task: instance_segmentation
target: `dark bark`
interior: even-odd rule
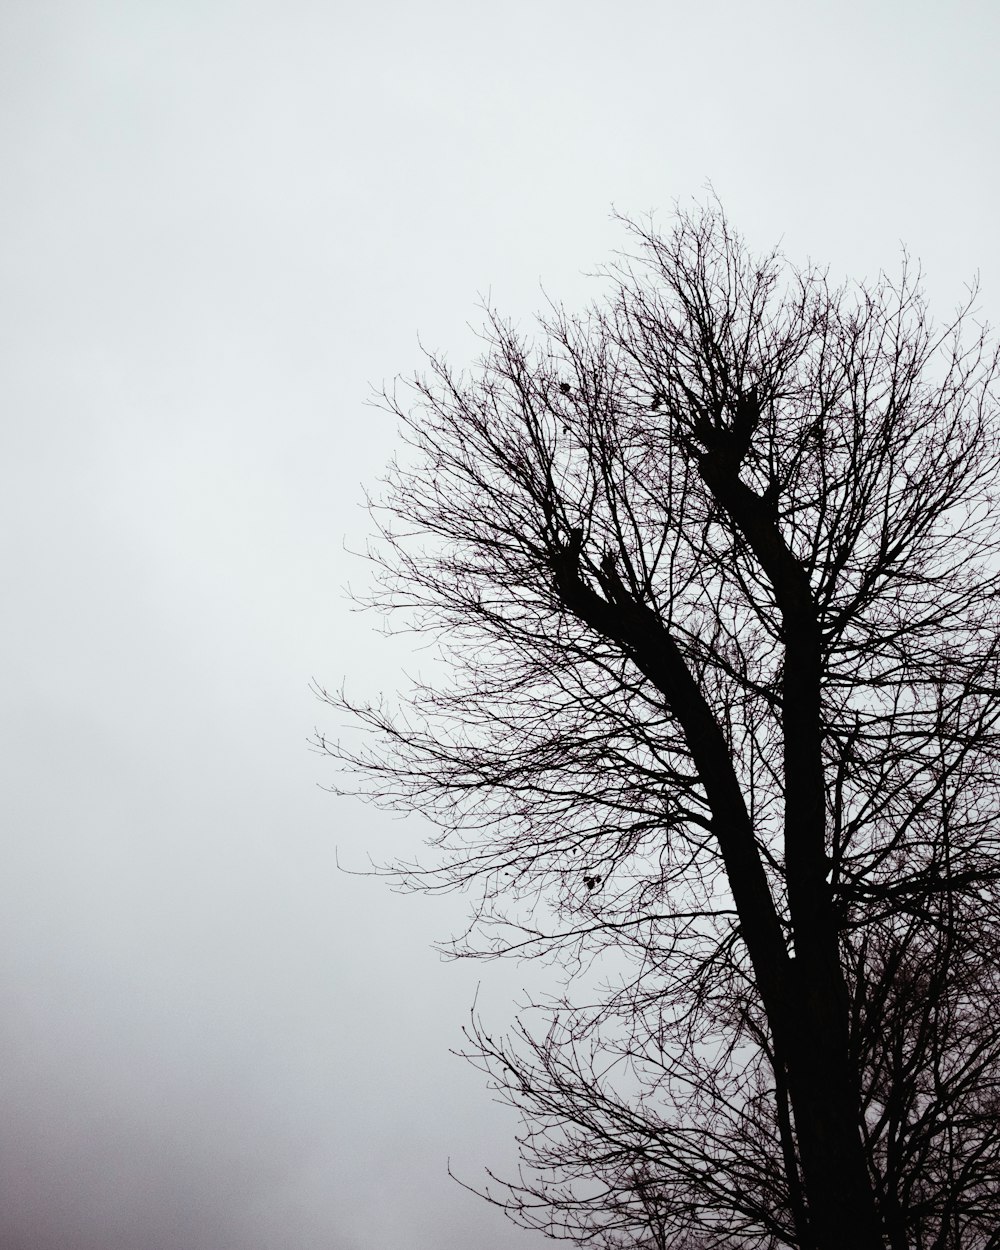
[[[883,1244],[873,1188],[859,1131],[860,1081],[850,1057],[848,1040],[849,1002],[839,956],[839,925],[827,876],[826,785],[823,765],[821,688],[823,676],[820,623],[808,576],[789,550],[766,503],[741,482],[737,473],[749,446],[739,429],[715,431],[709,451],[698,459],[702,478],[756,555],[771,584],[781,618],[784,659],[781,714],[784,764],[785,875],[795,960],[780,962],[784,991],[773,1005],[760,987],[779,1050],[787,1057],[789,1090],[801,1154],[802,1171],[817,1245],[823,1250],[849,1245],[880,1250]],[[754,959],[754,931],[744,928],[749,950]],[[768,959],[770,952],[761,951],[753,966]]]
[[[583,581],[572,548],[556,564],[556,581],[563,605],[593,629],[619,644],[656,687],[683,730],[712,814],[712,827],[721,852],[760,994],[780,1053],[787,1056],[787,1076],[813,1233],[818,1250],[838,1250],[848,1244],[862,1250],[881,1250],[883,1242],[858,1126],[859,1082],[848,1052],[848,998],[837,954],[837,924],[825,876],[825,794],[820,753],[818,628],[809,619],[809,595],[780,539],[748,520],[746,526],[771,569],[784,612],[786,649],[784,697],[787,879],[796,955],[790,959],[730,753],[713,714],[669,634],[649,608],[632,599],[610,561],[601,566],[604,599]],[[740,492],[738,506],[749,516],[748,492]],[[731,497],[737,493],[729,482],[718,493]]]

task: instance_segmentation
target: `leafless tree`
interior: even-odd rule
[[[716,207],[678,215],[669,234],[629,222],[635,251],[605,271],[605,297],[582,317],[554,306],[530,340],[490,312],[482,360],[466,375],[431,357],[430,374],[385,397],[407,440],[377,504],[378,606],[439,641],[433,677],[415,681],[403,709],[322,693],[374,733],[362,750],[318,741],[356,772],[375,801],[425,814],[439,826],[434,862],[396,867],[409,887],[473,891],[475,922],[456,953],[553,956],[569,978],[540,1031],[526,1021],[512,1037],[494,1039],[474,1021],[469,1051],[524,1114],[523,1175],[490,1195],[523,1223],[593,1246],[967,1250],[1000,1247],[1000,1026],[995,1005],[1000,979],[1000,792],[996,356],[969,300],[943,328],[931,323],[912,267],[868,285],[832,286],[825,271],[750,252]]]

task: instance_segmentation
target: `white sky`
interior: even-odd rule
[[[393,425],[364,404],[370,387],[418,365],[417,337],[463,360],[479,292],[522,319],[540,304],[539,283],[571,304],[587,299],[589,271],[623,241],[609,210],[641,213],[714,188],[748,240],[858,276],[897,264],[901,240],[925,265],[935,306],[945,316],[978,269],[984,316],[1000,309],[997,52],[1000,12],[994,2],[509,2],[505,4],[184,0],[7,0],[0,8],[0,361],[4,583],[3,848],[0,899],[0,1244],[7,1250],[522,1250],[541,1245],[446,1180],[446,1159],[472,1180],[483,1162],[510,1163],[513,1118],[493,1106],[479,1076],[450,1056],[480,976],[492,1023],[506,1021],[523,969],[443,965],[428,945],[460,924],[461,902],[403,899],[334,867],[418,844],[421,831],[321,792],[331,772],[305,745],[314,725],[337,732],[306,683],[394,689],[400,657],[348,610],[340,589],[366,574],[343,553],[367,533],[359,498],[394,448]]]

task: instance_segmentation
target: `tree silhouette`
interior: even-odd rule
[[[408,442],[376,504],[378,584],[371,601],[440,641],[434,680],[416,680],[403,710],[320,693],[374,732],[364,750],[318,741],[354,771],[375,801],[424,813],[439,825],[436,862],[395,868],[410,888],[473,890],[475,923],[456,953],[556,956],[569,978],[561,997],[534,1005],[511,1037],[496,1040],[474,1019],[468,1051],[524,1116],[521,1177],[487,1193],[521,1222],[596,1247],[986,1248],[1000,1246],[1000,1024],[997,1020],[1000,755],[996,357],[968,302],[943,329],[932,325],[912,268],[873,284],[833,287],[824,271],[750,253],[716,207],[678,215],[668,235],[628,222],[636,250],[605,271],[607,297],[582,317],[554,306],[531,341],[490,312],[484,357],[468,375],[433,357],[429,375],[385,397]]]

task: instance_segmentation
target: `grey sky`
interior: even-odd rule
[[[901,239],[925,265],[936,309],[945,316],[979,269],[985,316],[999,310],[997,9],[993,3],[591,2],[368,4],[194,0],[8,2],[1,9],[0,357],[5,658],[3,871],[0,875],[0,1247],[18,1250],[524,1250],[540,1244],[446,1180],[446,1158],[472,1180],[483,1162],[510,1163],[513,1125],[473,1072],[449,1057],[480,976],[490,1019],[504,1023],[524,970],[441,964],[428,945],[461,923],[462,900],[404,900],[334,867],[416,845],[422,831],[322,793],[330,771],[304,744],[315,723],[337,730],[306,690],[309,678],[392,689],[404,654],[347,611],[340,587],[364,576],[343,551],[364,541],[360,482],[373,480],[394,446],[392,423],[364,406],[369,386],[419,363],[416,336],[462,360],[479,291],[522,319],[540,303],[538,283],[572,303],[588,297],[583,276],[623,241],[609,211],[641,212],[702,191],[708,178],[748,239],[858,275],[896,265]]]

